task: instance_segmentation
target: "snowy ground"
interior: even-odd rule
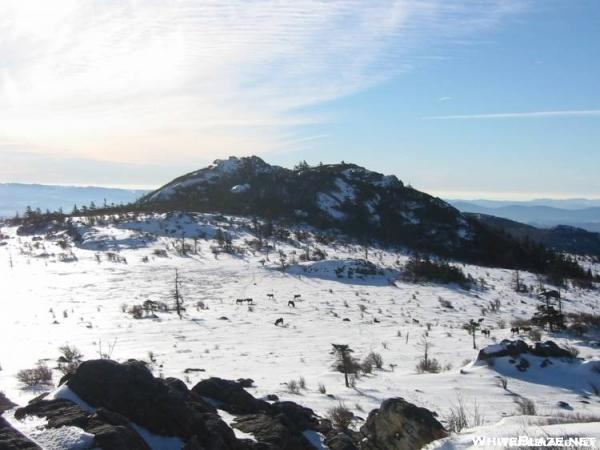
[[[149,359],[152,351],[154,374],[181,378],[191,385],[207,376],[254,378],[256,388],[249,389],[257,397],[274,394],[312,408],[321,415],[341,402],[363,419],[386,398],[398,396],[437,412],[443,420],[460,399],[471,415],[477,410],[487,426],[517,413],[514,393],[533,400],[539,415],[562,413],[600,416],[600,398],[579,374],[527,376],[504,368],[470,364],[479,350],[473,350],[471,337],[461,327],[467,320],[484,317],[483,327],[491,329],[491,338],[477,334],[478,348],[511,337],[510,320],[531,317],[539,300],[534,296],[518,294],[511,289],[512,271],[469,266],[462,268],[477,279],[484,278],[488,288],[466,291],[454,286],[418,284],[394,281],[407,256],[372,248],[367,257],[382,270],[381,275],[348,279],[335,276],[342,260],[364,258],[364,249],[350,245],[311,244],[326,252],[328,261],[301,263],[295,261],[305,250],[305,243],[272,241],[277,251],[253,253],[244,241],[253,238],[244,219],[219,220],[216,216],[202,215],[195,217],[153,217],[106,226],[81,226],[85,242],[64,251],[57,242],[17,236],[15,228],[3,227],[0,232],[8,237],[0,247],[0,390],[21,405],[40,392],[22,388],[14,376],[20,369],[29,368],[43,358],[54,368],[60,345],[75,345],[90,359],[111,351],[113,359]],[[372,351],[382,355],[385,367],[359,379],[355,388],[344,388],[343,375],[332,370],[331,343],[349,344],[360,359]],[[170,303],[176,268],[182,277],[182,290],[187,310],[181,321],[175,313],[158,313],[156,318],[135,319],[122,308],[150,300]],[[211,239],[219,227],[231,233],[244,255],[213,254],[215,240],[199,239],[197,254],[179,255],[173,248],[181,244],[181,231],[189,238],[184,242],[194,248],[191,236],[202,233]],[[566,311],[598,312],[599,292],[569,289],[563,306]],[[420,342],[425,331],[432,346],[429,354],[447,368],[439,374],[417,374],[415,366],[422,354]],[[566,335],[550,336],[558,343],[575,345],[585,361],[600,361],[600,350],[584,340],[569,339]],[[289,393],[286,383],[304,377],[307,386],[297,394]],[[300,265],[280,271],[279,249],[287,253],[287,263]],[[500,311],[482,313],[482,308],[499,299]],[[236,305],[237,298],[254,298],[254,306]],[[508,391],[499,386],[498,373],[508,378]],[[527,284],[538,284],[533,274],[522,274]],[[108,261],[109,252],[115,252],[121,260]],[[573,410],[559,408],[558,401],[567,402]],[[453,309],[443,307],[439,299],[451,302]],[[155,250],[167,250],[167,257],[156,256]],[[284,326],[273,326],[277,318],[284,318]],[[287,306],[297,293],[296,308]],[[319,392],[319,385],[325,386],[326,394]],[[187,368],[204,370],[185,373]],[[206,309],[195,307],[200,300]]]

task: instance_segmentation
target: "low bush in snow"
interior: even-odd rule
[[[339,430],[343,431],[348,430],[354,418],[354,414],[347,408],[346,408],[342,402],[339,405],[329,410],[327,416],[331,420],[333,427]]]
[[[437,359],[433,358],[423,358],[417,363],[416,369],[418,373],[437,373],[441,371],[441,366]]]
[[[19,382],[28,387],[32,387],[40,385],[52,385],[52,370],[44,363],[40,360],[34,368],[28,369],[24,369],[19,371],[16,376]]]
[[[382,358],[381,354],[373,352],[370,352],[365,359],[365,363],[366,362],[370,363],[373,366],[378,369],[382,369],[384,364],[383,358]]]
[[[519,414],[526,415],[536,415],[536,410],[535,403],[531,400],[521,396],[518,396],[515,401]]]

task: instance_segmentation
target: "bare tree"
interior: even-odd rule
[[[174,280],[175,286],[173,296],[175,303],[175,308],[178,315],[181,320],[182,318],[182,313],[184,309],[183,306],[183,298],[180,292],[181,285],[181,281],[179,277],[178,271],[179,270],[175,269],[175,282]]]

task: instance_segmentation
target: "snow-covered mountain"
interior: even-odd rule
[[[212,165],[185,175],[144,196],[137,205],[144,210],[160,212],[178,210],[232,214],[280,220],[289,223],[303,223],[323,229],[336,229],[362,242],[376,241],[409,249],[477,263],[507,267],[518,267],[544,270],[544,258],[519,243],[472,218],[467,217],[446,202],[405,185],[393,175],[384,175],[349,163],[300,167],[293,170],[268,164],[256,156],[214,161]]]

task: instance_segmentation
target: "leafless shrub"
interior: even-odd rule
[[[429,358],[427,359],[423,358],[417,363],[416,369],[418,373],[437,373],[441,371],[441,367],[439,362],[434,358]]]
[[[384,364],[383,358],[380,353],[370,352],[365,359],[365,362],[369,362],[373,366],[378,369],[382,369]]]
[[[297,381],[295,380],[291,380],[285,384],[289,392],[293,394],[299,394],[300,392],[300,388]]]
[[[343,403],[339,403],[339,405],[333,408],[328,411],[328,417],[331,421],[334,428],[344,431],[349,429],[350,426],[354,417],[354,415],[349,409],[345,407]]]
[[[477,402],[474,402],[471,414],[469,414],[460,395],[458,398],[457,404],[451,407],[449,414],[445,417],[446,427],[449,431],[458,433],[464,429],[483,425],[484,419],[479,410]]]
[[[367,359],[365,359],[360,365],[360,369],[363,374],[371,374],[373,370],[373,366],[371,361]]]
[[[32,387],[42,385],[52,385],[52,371],[44,362],[39,361],[34,368],[28,369],[24,369],[19,371],[16,376],[18,381],[27,387]]]
[[[521,396],[517,396],[515,400],[517,407],[518,412],[522,415],[536,415],[536,410],[535,403],[531,400]]]
[[[300,377],[298,381],[298,385],[300,389],[306,390],[307,388],[306,381],[304,377]]]
[[[83,358],[83,354],[74,346],[65,345],[58,348],[61,354],[58,359],[58,365],[57,369],[64,375],[74,373],[77,369],[81,363],[81,359]]]

